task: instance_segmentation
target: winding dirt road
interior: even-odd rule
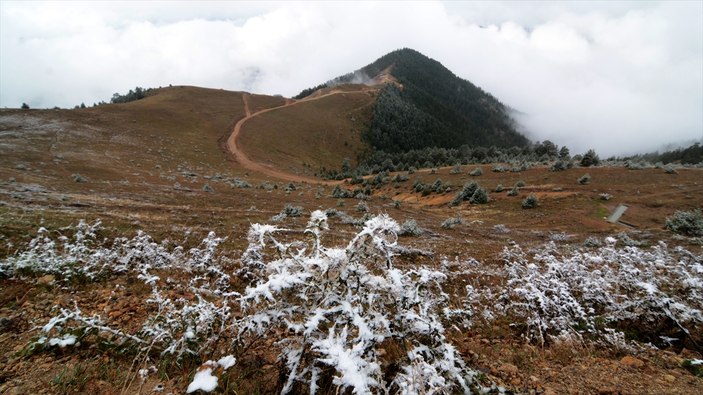
[[[254,117],[268,112],[303,103],[318,100],[333,95],[347,93],[357,93],[366,92],[374,90],[373,88],[351,91],[333,90],[324,94],[295,101],[287,100],[285,104],[275,107],[265,109],[252,113],[248,101],[249,94],[245,92],[242,96],[245,112],[245,117],[239,120],[235,125],[232,132],[227,141],[227,148],[237,162],[242,166],[249,170],[282,180],[296,182],[303,182],[328,185],[336,185],[340,181],[327,181],[316,178],[294,174],[252,160],[242,149],[238,141],[242,126],[245,122]]]

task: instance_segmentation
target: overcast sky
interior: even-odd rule
[[[138,86],[153,87],[182,84],[291,96],[303,89],[365,66],[387,52],[406,46],[437,60],[523,114],[519,117],[531,140],[551,140],[578,153],[592,147],[604,156],[657,149],[664,145],[703,139],[703,1],[587,2],[342,2],[265,3],[261,2],[20,2],[0,0],[0,107],[19,107],[24,101],[34,108],[91,104]]]

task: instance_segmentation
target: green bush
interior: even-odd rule
[[[666,227],[673,232],[679,234],[696,237],[699,236],[703,236],[703,214],[699,208],[691,211],[676,211],[673,216],[666,218]]]

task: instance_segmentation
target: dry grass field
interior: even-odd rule
[[[343,247],[360,230],[358,220],[365,214],[387,214],[401,224],[413,219],[423,234],[400,236],[399,244],[423,253],[399,255],[397,265],[403,268],[425,266],[457,271],[445,283],[452,307],[462,306],[466,283],[486,287],[502,285],[505,262],[501,252],[513,243],[538,252],[552,241],[563,255],[579,250],[589,238],[626,237],[645,250],[662,241],[702,257],[701,239],[677,236],[665,228],[666,218],[677,211],[703,207],[703,169],[681,169],[674,175],[659,169],[630,170],[620,167],[576,168],[552,173],[545,164],[518,173],[490,171],[494,164],[466,165],[455,175],[448,168],[419,170],[400,182],[387,182],[364,201],[331,197],[335,185],[274,179],[242,167],[229,156],[225,143],[236,122],[246,116],[245,99],[251,113],[280,106],[244,122],[240,144],[251,159],[288,173],[310,177],[321,167],[338,168],[345,156],[354,161],[363,144],[359,135],[369,117],[375,91],[350,91],[294,104],[281,98],[191,87],[169,87],[139,101],[79,110],[0,110],[0,260],[23,252],[42,226],[54,237],[71,234],[68,225],[102,220],[99,238],[132,237],[143,230],[157,242],[168,239],[189,249],[212,232],[227,239],[218,247],[232,275],[232,289],[242,293],[247,283],[233,275],[248,244],[247,233],[252,223],[270,223],[286,204],[303,207],[303,215],[283,217],[277,226],[302,231],[312,211],[333,209],[347,214],[330,217],[330,231],[322,238],[325,245]],[[165,393],[183,393],[202,362],[231,352],[241,361],[222,374],[216,393],[270,393],[281,390],[281,371],[271,338],[242,350],[223,340],[202,354],[179,361],[102,343],[84,342],[80,346],[37,351],[28,347],[59,306],[70,308],[76,303],[87,314],[99,314],[107,325],[135,334],[152,307],[144,302],[152,290],[134,274],[105,276],[98,281],[62,282],[58,276],[0,276],[0,388],[0,394],[49,393],[152,393],[159,384]],[[703,378],[682,367],[682,362],[702,359],[703,325],[690,326],[691,334],[669,348],[640,347],[631,349],[609,348],[586,342],[552,342],[544,346],[525,340],[506,317],[489,322],[476,319],[473,326],[446,325],[447,336],[464,360],[484,377],[514,393],[563,394],[691,394],[703,392]],[[473,180],[490,192],[488,204],[449,204],[463,184]],[[451,191],[424,195],[413,190],[414,182],[433,183],[439,178]],[[605,220],[620,203],[630,207],[621,219],[628,225],[610,223]],[[520,202],[533,192],[541,204],[535,209],[523,209]],[[482,271],[460,272],[459,263],[474,259]],[[171,288],[169,296],[195,299],[188,289]],[[517,181],[525,182],[517,197],[506,194]],[[576,181],[587,172],[592,180],[584,186]],[[456,227],[441,226],[449,218],[459,219]],[[467,174],[480,165],[484,174],[474,177]],[[174,282],[187,280],[185,273],[173,273]],[[151,366],[156,370],[141,378],[138,372]],[[493,192],[500,183],[505,191]],[[332,385],[320,391],[334,392]],[[342,188],[355,189],[342,181]]]

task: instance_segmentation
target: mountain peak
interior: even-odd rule
[[[344,84],[363,83],[369,85],[381,85],[377,100],[374,107],[370,128],[364,133],[364,138],[376,149],[389,152],[399,152],[430,147],[456,148],[462,145],[477,146],[525,146],[530,142],[516,130],[516,123],[510,116],[508,108],[495,98],[470,82],[458,77],[439,62],[409,48],[403,48],[388,53],[367,66],[303,92],[295,98],[302,98],[321,88]]]

